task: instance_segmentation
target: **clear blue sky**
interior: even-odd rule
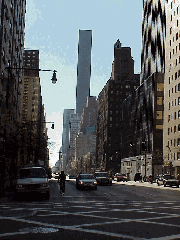
[[[58,152],[62,143],[63,110],[75,108],[75,93],[77,78],[77,59],[78,39],[79,29],[85,30],[87,29],[92,30],[92,55],[91,92],[91,96],[97,96],[111,75],[111,71],[114,51],[114,44],[118,38],[124,47],[131,47],[132,51],[132,56],[135,61],[135,73],[140,73],[141,39],[142,7],[142,0],[93,0],[89,1],[85,0],[26,0],[27,4],[26,16],[25,39],[25,48],[39,50],[40,54],[40,69],[56,69],[58,82],[55,85],[51,83],[52,72],[40,72],[43,101],[45,105],[46,121],[55,121],[55,130],[50,129],[51,125],[47,123],[48,131],[48,135],[51,140],[56,143],[51,150],[50,159],[52,166],[58,159]]]

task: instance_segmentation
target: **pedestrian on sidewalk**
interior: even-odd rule
[[[61,174],[59,174],[58,182],[60,185],[60,192],[63,196],[65,192],[65,186],[66,174],[65,176],[64,171],[61,171]]]

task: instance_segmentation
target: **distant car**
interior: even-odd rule
[[[48,179],[48,175],[46,173],[45,169],[42,167],[24,167],[26,168],[22,168],[18,171],[16,185],[16,194],[17,198],[20,194],[28,194],[26,193],[34,194],[38,194],[36,193],[43,194],[47,200],[50,196],[50,191]]]
[[[142,181],[142,177],[141,173],[136,173],[134,177],[134,181],[136,182],[137,181]]]
[[[70,176],[69,174],[69,179],[76,179],[76,175],[75,174],[71,174]]]
[[[179,188],[180,182],[180,181],[173,176],[168,177],[170,178],[164,179],[164,187],[168,186],[172,187],[173,186],[177,186],[175,187]]]
[[[164,181],[170,178],[172,176],[169,174],[162,174],[158,176],[157,181],[157,185],[159,186],[160,185],[164,185]]]
[[[126,181],[127,183],[128,179],[127,181],[127,176],[125,174],[117,173],[114,175],[114,180],[118,182],[121,181],[125,182]]]
[[[97,190],[97,182],[93,175],[94,174],[79,174],[76,179],[76,188],[79,189],[93,189]]]
[[[110,178],[108,172],[95,172],[94,177],[95,175],[96,182],[97,180],[98,185],[112,185],[112,178]]]
[[[57,179],[59,178],[59,173],[55,173],[54,178]]]

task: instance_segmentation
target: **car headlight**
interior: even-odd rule
[[[42,187],[48,187],[48,183],[44,183],[43,182]]]
[[[84,182],[83,181],[79,181],[79,183],[81,186]]]
[[[17,188],[22,188],[23,187],[22,184],[17,184]]]
[[[97,181],[94,181],[95,186],[97,183]]]

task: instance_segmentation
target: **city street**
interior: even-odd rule
[[[110,239],[180,239],[180,209],[179,200],[180,192],[179,188],[165,188],[156,184],[133,182],[113,182],[112,186],[98,186],[98,190],[77,190],[75,186],[75,180],[70,180],[66,181],[66,192],[64,196],[60,196],[59,187],[57,180],[50,179],[51,196],[49,201],[41,199],[37,196],[19,201],[5,197],[0,200],[0,239],[50,239],[84,239],[88,240],[97,239],[103,240]]]

